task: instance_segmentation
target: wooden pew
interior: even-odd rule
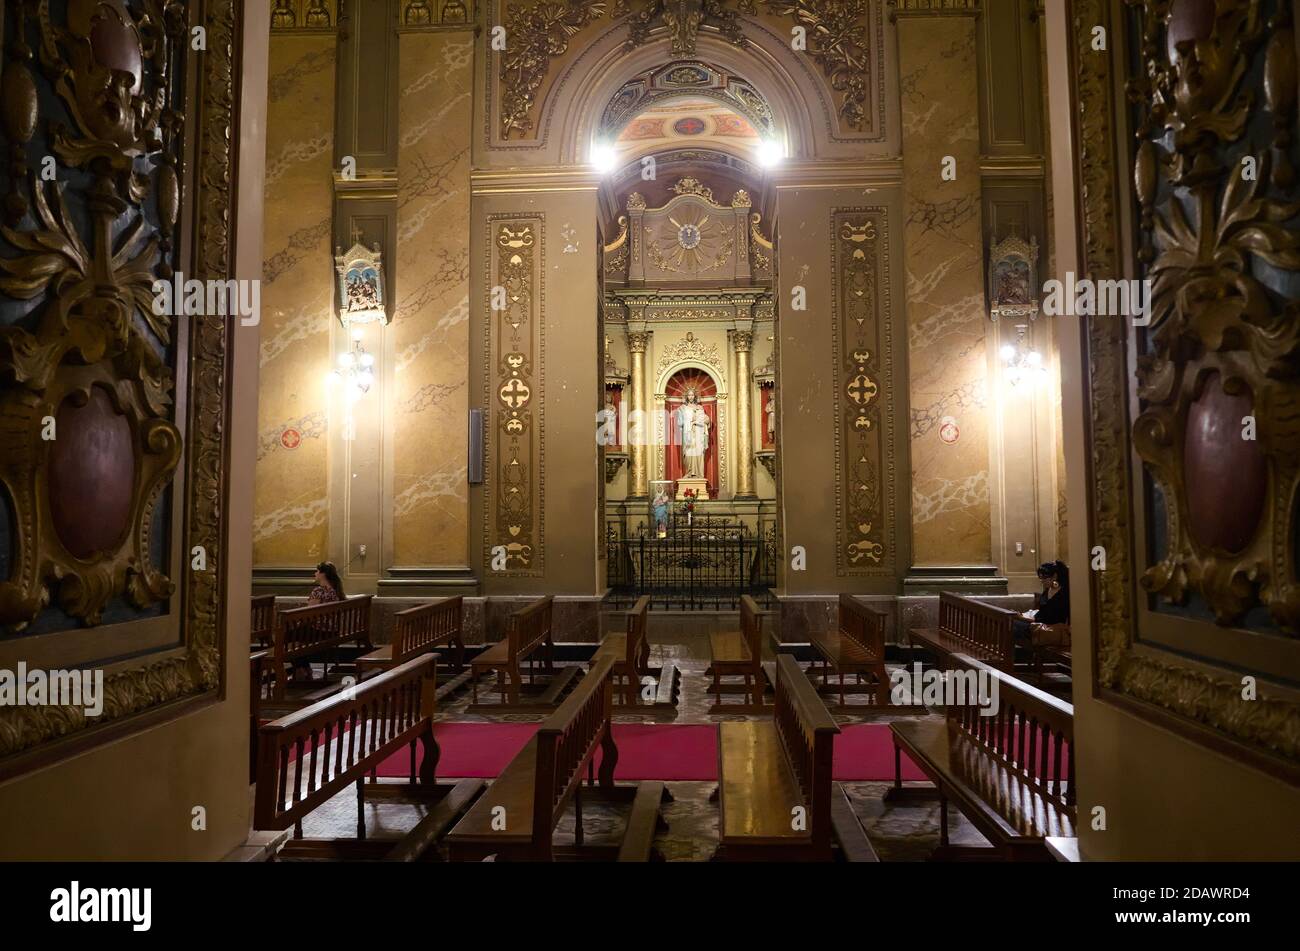
[[[256,782],[258,740],[260,724],[260,715],[270,669],[271,652],[266,649],[250,653],[250,759],[249,784]]]
[[[727,721],[718,724],[719,783],[718,790],[720,844],[712,859],[734,861],[831,861],[833,836],[842,843],[843,856],[859,860],[876,860],[840,785],[832,781],[833,739],[841,731],[792,654],[779,654],[775,667],[776,694],[773,720]],[[796,823],[795,812],[803,809],[802,825]]]
[[[811,641],[816,653],[809,675],[816,676],[819,658],[823,692],[829,690],[828,677],[832,674],[838,675],[839,708],[843,711],[868,706],[884,706],[890,703],[890,681],[885,665],[885,630],[886,616],[850,594],[842,593],[839,598],[837,630],[813,634]],[[874,685],[868,681],[866,688],[873,700],[866,704],[846,704],[844,676],[851,675],[860,685],[864,675],[874,679]],[[857,688],[849,692],[864,692]]]
[[[632,811],[618,855],[624,860],[646,860],[655,825],[660,824],[659,805],[664,789],[664,783],[642,783],[635,787],[615,787],[613,777],[618,756],[611,725],[614,658],[602,658],[583,679],[446,837],[451,861],[478,861],[494,854],[498,860],[554,861],[553,832],[572,798],[576,814],[575,839],[578,853],[583,851],[582,774],[587,770],[589,786],[593,781],[596,750],[602,751],[598,785],[608,799],[629,793],[633,798]],[[587,848],[586,852],[601,855],[604,851]]]
[[[639,695],[639,677],[648,672],[650,651],[646,633],[647,619],[650,596],[641,596],[626,617],[626,633],[607,633],[590,662],[593,667],[603,659],[608,658],[613,661],[613,675],[617,684],[621,685],[621,699],[625,706],[637,705]]]
[[[251,608],[250,643],[254,649],[267,646],[270,642],[274,630],[276,596],[272,594],[251,597]]]
[[[408,841],[405,858],[414,859],[428,848],[482,788],[482,780],[465,780],[448,790],[434,784],[439,751],[433,731],[438,655],[429,653],[273,722],[260,725],[253,829],[282,830],[294,825],[297,835],[282,851],[283,856],[386,858],[395,844],[390,840],[368,848],[357,843],[366,840],[365,812],[366,776],[405,745],[410,747],[410,786],[397,787],[422,801],[437,803],[409,835],[426,845],[413,855]],[[357,840],[302,840],[302,818],[355,782],[357,797]],[[417,768],[417,741],[424,749]],[[372,783],[374,792],[393,788]]]
[[[1009,673],[1015,670],[1015,655],[1012,623],[1020,616],[1015,612],[946,591],[940,594],[939,627],[931,629],[911,629],[908,633],[910,643],[920,645],[935,654],[941,666],[945,666],[952,655],[960,653],[974,658]]]
[[[885,799],[908,797],[893,792],[902,790],[900,753],[905,751],[935,786],[940,796],[940,845],[934,858],[988,856],[1017,860],[1048,860],[1045,838],[1076,836],[1076,801],[1072,705],[972,657],[957,653],[949,657],[952,672],[972,672],[996,683],[997,715],[981,716],[979,697],[968,691],[965,701],[948,705],[944,722],[928,720],[898,721],[890,724],[895,746],[896,773],[894,787]],[[993,850],[954,847],[949,844],[946,806],[949,799],[993,845]]]
[[[710,636],[711,663],[705,673],[713,676],[710,692],[716,694],[716,702],[710,709],[711,714],[734,712],[744,712],[745,708],[762,708],[765,685],[762,669],[762,618],[757,605],[749,595],[743,595],[740,601],[740,631],[713,632]],[[722,693],[743,690],[745,702],[742,706],[722,704]],[[724,676],[738,676],[743,678],[743,687],[722,684],[719,678]]]
[[[520,664],[538,650],[544,648],[544,662],[546,671],[553,671],[554,643],[552,637],[553,596],[547,595],[512,613],[507,620],[506,636],[476,656],[471,663],[472,671],[472,704],[477,706],[477,681],[482,674],[493,671],[497,673],[498,689],[504,696],[505,703],[519,706],[522,681]],[[573,667],[565,679],[577,671]]]
[[[454,664],[456,670],[463,670],[465,649],[462,634],[463,599],[460,595],[440,599],[399,612],[394,615],[393,641],[357,658],[358,669],[389,669],[445,644],[451,644],[455,647]]]
[[[273,633],[272,646],[276,679],[274,695],[276,700],[284,700],[287,677],[295,662],[306,662],[330,653],[333,649],[343,646],[355,646],[363,651],[373,649],[370,639],[370,624],[372,595],[359,595],[340,601],[284,610],[277,613]]]

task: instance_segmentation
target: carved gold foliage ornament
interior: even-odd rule
[[[5,85],[25,121],[5,124],[18,149],[43,131],[63,168],[88,171],[90,184],[77,191],[73,213],[64,181],[47,182],[34,170],[27,183],[12,182],[10,209],[31,208],[32,227],[0,226],[0,235],[19,255],[0,259],[0,291],[14,299],[38,302],[33,319],[0,327],[0,372],[6,382],[0,408],[9,423],[0,437],[4,459],[0,472],[24,531],[19,533],[11,576],[0,584],[0,623],[22,628],[54,598],[66,614],[96,624],[109,599],[122,592],[140,609],[171,595],[172,583],[152,565],[149,537],[154,500],[180,459],[180,431],[170,418],[173,375],[160,354],[171,338],[171,315],[155,313],[153,281],[172,272],[166,262],[180,197],[175,170],[176,90],[170,78],[185,34],[177,5],[146,3],[136,17],[120,2],[70,2],[65,24],[52,20],[46,3],[38,4],[39,58],[73,124],[41,119],[33,79]],[[78,477],[96,475],[67,449],[84,432],[87,453],[105,441],[120,455],[102,489],[108,498],[102,509],[74,511]],[[19,7],[16,58],[6,72],[26,71],[24,35],[30,22]],[[162,227],[153,229],[139,208],[156,187]],[[64,442],[40,438],[44,419],[66,424]],[[158,169],[152,180],[137,170],[136,160],[149,155]],[[114,235],[114,222],[129,211],[128,224]]]
[[[883,389],[880,353],[888,350],[878,288],[879,259],[879,209],[838,209],[833,213],[832,228],[834,301],[833,326],[836,450],[837,570],[840,575],[869,574],[879,569],[892,546],[886,536],[890,481],[883,478],[888,448],[881,422]]]
[[[535,2],[509,5],[506,16],[507,48],[501,52],[500,76],[502,91],[500,115],[502,137],[508,138],[512,133],[522,135],[533,127],[531,115],[537,94],[544,82],[551,60],[567,52],[572,37],[605,14],[606,4],[600,0],[562,0],[535,0]]]
[[[498,307],[489,299],[488,349],[495,423],[491,463],[496,473],[486,514],[485,561],[491,566],[494,548],[503,547],[506,555],[504,571],[517,574],[540,574],[542,465],[541,398],[542,377],[540,364],[543,348],[540,286],[543,263],[541,259],[542,218],[538,217],[496,216],[489,219],[493,271],[487,286],[505,289],[505,307]]]
[[[1261,265],[1292,273],[1300,271],[1300,231],[1291,223],[1300,211],[1300,203],[1285,200],[1270,171],[1271,152],[1255,156],[1245,136],[1256,94],[1246,81],[1247,70],[1266,37],[1266,25],[1257,4],[1226,4],[1209,31],[1198,32],[1171,18],[1167,2],[1145,5],[1144,74],[1129,81],[1130,95],[1146,106],[1137,133],[1135,174],[1144,238],[1142,254],[1152,281],[1150,347],[1138,360],[1139,394],[1145,407],[1135,424],[1134,442],[1165,495],[1168,546],[1162,560],[1143,573],[1142,585],[1180,604],[1198,593],[1223,625],[1235,623],[1259,603],[1268,606],[1277,622],[1292,633],[1300,632],[1300,586],[1295,583],[1289,544],[1274,541],[1288,538],[1293,491],[1300,473],[1300,388],[1295,381],[1296,358],[1300,355],[1300,307],[1264,283]],[[1288,4],[1282,4],[1269,32],[1288,41],[1267,51],[1265,71],[1290,90],[1278,108],[1287,115],[1295,109],[1295,56]],[[1231,459],[1238,480],[1234,500],[1223,499],[1204,481],[1215,457]],[[1249,414],[1257,418],[1257,440],[1242,439],[1242,419]],[[1182,202],[1165,198],[1173,188],[1187,190],[1190,215]],[[1214,442],[1202,442],[1198,433],[1215,426]],[[1255,163],[1256,174],[1243,174],[1242,158]],[[1266,62],[1280,56],[1287,61],[1283,68]]]
[[[616,18],[630,15],[625,49],[631,50],[650,42],[650,33],[655,26],[661,24],[666,28],[671,41],[671,56],[695,56],[698,31],[702,23],[715,27],[725,40],[741,49],[748,46],[735,11],[728,9],[724,0],[616,0],[612,13]]]
[[[1163,622],[1167,638],[1202,621],[1147,610],[1129,586],[1144,555],[1134,547],[1136,504],[1144,504],[1129,466],[1130,373],[1139,378],[1132,442],[1163,502],[1162,536],[1140,581],[1149,592],[1211,613],[1222,625],[1242,623],[1251,608],[1266,605],[1278,627],[1258,637],[1293,637],[1299,620],[1294,545],[1300,407],[1295,374],[1300,322],[1292,292],[1300,263],[1295,224],[1300,207],[1290,201],[1295,75],[1294,32],[1287,3],[1266,23],[1263,4],[1238,0],[1206,4],[1130,0],[1133,30],[1126,38],[1141,65],[1125,76],[1127,96],[1136,110],[1131,167],[1117,168],[1115,69],[1122,69],[1121,43],[1104,56],[1091,51],[1093,28],[1115,26],[1104,0],[1077,0],[1071,25],[1075,62],[1084,271],[1097,280],[1124,277],[1115,197],[1128,177],[1139,211],[1133,252],[1141,275],[1151,281],[1150,325],[1138,332],[1136,368],[1128,369],[1129,324],[1119,319],[1087,321],[1091,543],[1106,550],[1106,570],[1091,572],[1097,661],[1095,673],[1100,694],[1294,781],[1300,777],[1300,707],[1275,695],[1266,683],[1281,670],[1261,671],[1257,698],[1242,698],[1241,632],[1223,631],[1222,648],[1195,667],[1171,652],[1135,646],[1139,628]],[[1255,419],[1255,439],[1242,439],[1245,417]],[[1149,528],[1162,516],[1146,505]]]
[[[93,728],[94,743],[132,729],[131,716],[218,689],[222,666],[219,630],[227,419],[227,357],[231,323],[223,316],[191,316],[179,324],[153,308],[152,282],[180,272],[201,279],[230,277],[232,152],[237,10],[232,0],[183,3],[170,0],[69,0],[5,5],[4,133],[12,163],[0,266],[0,292],[23,307],[3,307],[0,331],[0,475],[10,496],[13,555],[9,577],[0,582],[0,623],[18,629],[55,604],[77,621],[94,625],[115,597],[138,609],[170,598],[177,638],[170,644],[113,664],[105,677],[103,714],[91,721],[80,706],[0,706],[0,778],[31,767],[51,741]],[[173,582],[170,553],[157,565],[152,551],[172,551],[164,538],[154,542],[155,509],[165,503],[179,550],[206,549],[207,570],[184,570]],[[56,638],[49,643],[60,667],[94,667],[121,647]],[[190,24],[203,24],[208,45],[196,69],[186,71]],[[180,192],[183,155],[196,162],[194,195]],[[57,159],[56,181],[45,182],[35,167],[44,153]],[[179,225],[194,237],[184,261],[173,247]],[[184,446],[172,394],[179,385],[185,394]],[[0,666],[11,666],[9,646],[0,634]],[[171,480],[182,456],[188,461],[184,483]],[[56,438],[42,439],[43,423],[52,417]],[[49,95],[38,97],[37,61]],[[178,327],[184,347],[169,346]]]
[[[856,130],[865,129],[867,122],[866,106],[870,71],[868,25],[869,3],[865,0],[763,0],[770,13],[789,17],[807,30],[807,47],[815,62],[821,67],[831,86],[840,95],[839,116],[847,126]]]

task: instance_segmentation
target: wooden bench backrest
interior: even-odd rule
[[[512,613],[507,620],[507,637],[509,656],[514,658],[530,652],[547,639],[551,632],[553,597],[547,595]]]
[[[1018,774],[1025,783],[1074,818],[1076,801],[1072,705],[976,659],[963,654],[953,654],[950,674],[968,671],[986,675],[997,682],[997,713],[991,716],[981,715],[980,698],[975,690],[967,688],[962,702],[948,704],[946,712],[950,730],[963,734],[987,754]]]
[[[793,656],[783,653],[778,655],[774,719],[780,742],[802,792],[808,815],[807,827],[814,845],[829,844],[831,821],[830,815],[833,747],[833,737],[841,731],[815,689]]]
[[[627,616],[625,664],[632,670],[638,669],[645,639],[650,597],[644,594],[638,600]]]
[[[251,612],[250,639],[252,643],[266,643],[270,638],[274,629],[276,596],[272,594],[251,597]]]
[[[261,705],[267,690],[272,654],[270,650],[264,649],[250,653],[250,768],[249,783],[256,782],[257,754],[257,743]]]
[[[582,779],[582,773],[611,727],[614,659],[607,657],[599,661],[584,677],[556,711],[538,728],[532,828],[534,848],[546,856],[550,856],[553,831],[563,812],[567,798]]]
[[[436,687],[437,654],[422,656],[282,718],[259,727],[254,829],[281,830],[292,824],[421,735],[431,741]],[[426,755],[421,771],[421,782],[432,783],[434,762]],[[293,789],[287,788],[291,769],[295,776]]]
[[[864,603],[851,594],[842,593],[839,598],[838,626],[841,636],[848,639],[873,656],[883,661],[885,654],[885,629],[886,615]]]
[[[310,654],[320,649],[355,640],[363,644],[370,644],[370,623],[372,595],[359,595],[339,601],[284,610],[277,613],[274,635],[274,647],[277,660],[290,661]]]
[[[392,659],[394,663],[400,664],[461,633],[463,600],[460,595],[441,599],[396,613],[393,640]]]
[[[974,652],[998,658],[999,664],[1011,667],[1014,661],[1014,645],[1012,624],[1018,615],[1014,612],[966,597],[943,591],[940,596],[940,610],[939,627],[947,635],[971,647]]]
[[[743,595],[740,600],[740,612],[741,632],[750,653],[752,667],[757,674],[761,669],[762,647],[762,615],[756,603],[750,595]]]

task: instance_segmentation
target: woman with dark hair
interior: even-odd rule
[[[308,604],[312,605],[340,601],[345,599],[342,583],[336,567],[332,562],[326,561],[318,564],[314,576],[315,584],[309,596]]]
[[[307,605],[311,606],[341,601],[345,599],[342,582],[335,565],[331,562],[325,561],[317,564],[314,578],[315,584],[309,595]],[[311,666],[308,662],[300,660],[294,663],[294,680],[310,680],[312,676]],[[318,629],[325,630],[327,625],[338,622],[334,619],[322,619],[315,622]]]
[[[1036,646],[1057,646],[1068,644],[1070,640],[1069,571],[1064,561],[1044,562],[1037,570],[1037,575],[1043,586],[1043,591],[1036,598],[1038,608],[1024,613],[1027,623],[1019,622],[1015,625],[1017,638],[1030,641]]]

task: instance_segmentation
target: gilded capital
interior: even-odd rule
[[[630,353],[645,353],[648,347],[650,335],[648,332],[630,332],[626,335]]]
[[[732,334],[732,341],[733,349],[737,352],[749,352],[752,347],[753,333],[750,331],[734,331]]]

